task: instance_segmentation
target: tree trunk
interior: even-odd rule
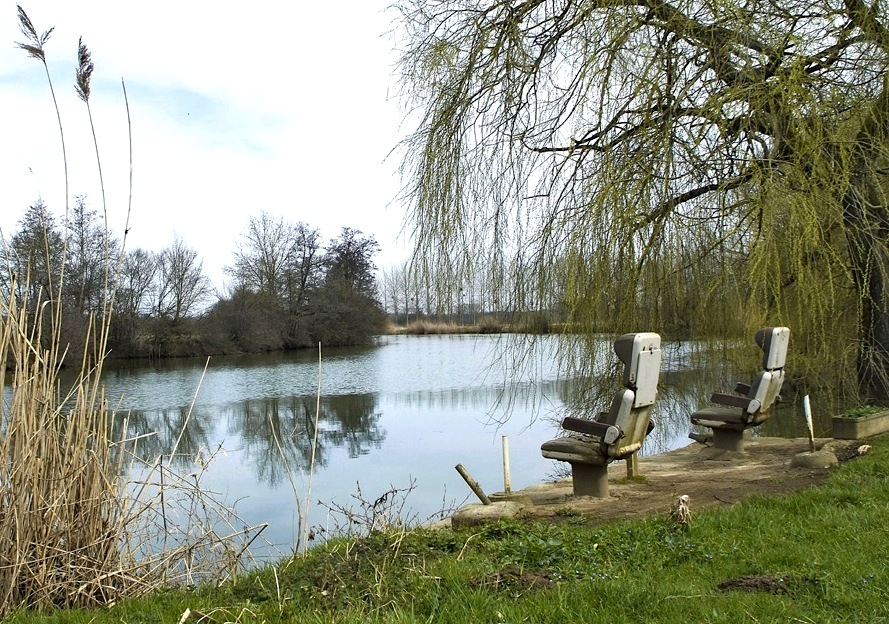
[[[871,103],[863,118],[851,154],[851,174],[843,202],[843,212],[849,246],[854,281],[857,289],[859,314],[858,377],[859,389],[863,399],[889,404],[889,247],[889,182],[884,172],[889,164],[889,86],[888,73],[881,94]]]
[[[859,257],[854,258],[856,278],[859,294],[859,332],[860,342],[858,346],[858,379],[860,391],[864,399],[889,404],[889,310],[887,292],[889,259],[883,248],[872,248],[860,250]]]
[[[857,170],[843,204],[853,275],[858,297],[858,386],[863,399],[889,404],[889,251],[886,246],[889,239],[889,199],[876,179],[874,161]]]

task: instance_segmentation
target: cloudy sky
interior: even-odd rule
[[[394,201],[398,192],[397,155],[386,158],[407,131],[396,92],[391,18],[387,0],[344,0],[334,4],[256,0],[248,4],[187,0],[139,2],[20,0],[38,32],[55,27],[45,51],[62,118],[68,161],[69,196],[86,195],[88,206],[101,209],[102,197],[87,108],[76,96],[73,85],[79,36],[91,51],[95,66],[90,103],[95,123],[111,229],[120,234],[125,226],[129,192],[129,158],[127,109],[121,81],[126,87],[132,131],[132,207],[127,247],[161,250],[178,236],[197,252],[215,285],[224,286],[222,267],[228,264],[250,217],[264,210],[293,222],[304,221],[330,238],[346,225],[376,236],[383,250],[376,263],[384,268],[405,260],[406,244],[400,235],[404,208]],[[58,124],[43,66],[15,46],[21,36],[15,2],[0,0],[0,228],[6,237],[14,230],[24,210],[39,197],[61,216],[65,206],[64,173]]]

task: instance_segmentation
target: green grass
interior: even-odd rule
[[[699,510],[684,531],[663,516],[593,528],[580,516],[560,514],[554,523],[512,520],[464,531],[417,529],[405,533],[375,534],[364,540],[336,540],[311,550],[307,555],[242,577],[236,584],[178,592],[167,591],[145,599],[122,602],[110,608],[36,615],[25,611],[11,616],[10,623],[106,623],[179,622],[187,608],[191,613],[185,622],[445,622],[679,622],[889,622],[889,570],[884,561],[889,548],[889,435],[870,440],[872,451],[835,468],[824,485],[782,497],[758,497],[732,507]],[[724,582],[739,589],[720,589]]]

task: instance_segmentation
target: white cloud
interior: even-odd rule
[[[22,5],[39,32],[56,26],[46,50],[65,133],[71,195],[86,194],[90,206],[99,208],[101,193],[86,107],[74,94],[73,81],[78,37],[82,36],[95,61],[91,104],[102,163],[111,227],[122,233],[129,197],[129,163],[128,126],[121,79],[125,80],[132,124],[133,197],[128,245],[158,250],[178,236],[195,249],[217,285],[249,217],[263,210],[320,228],[327,238],[346,225],[376,236],[384,250],[377,262],[383,267],[403,260],[405,244],[396,240],[402,221],[402,208],[390,204],[397,194],[396,162],[383,162],[400,137],[398,103],[387,98],[395,90],[386,3],[355,0],[338,3],[336,11],[321,3],[285,3],[266,1],[238,5],[204,1],[133,3],[43,1]],[[64,206],[63,172],[58,126],[42,65],[14,46],[21,40],[15,3],[2,2],[0,24],[0,74],[0,207],[2,232],[11,232],[25,208],[40,195],[58,213]]]

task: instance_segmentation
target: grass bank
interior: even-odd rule
[[[883,559],[889,547],[886,513],[889,508],[889,436],[873,439],[871,452],[835,467],[824,485],[780,498],[759,497],[731,507],[700,510],[683,529],[664,516],[595,528],[587,517],[565,513],[552,522],[510,521],[462,531],[419,529],[378,532],[364,538],[332,540],[302,556],[220,586],[159,593],[143,599],[122,601],[113,607],[39,615],[21,611],[7,621],[16,623],[265,622],[674,622],[875,622],[889,620],[889,572]]]
[[[494,316],[485,316],[472,323],[441,322],[429,320],[422,320],[412,321],[404,326],[390,325],[389,334],[426,335],[483,334],[515,333],[536,334],[547,334],[563,332],[565,328],[562,324],[552,323],[543,318],[533,317],[517,323],[509,323],[501,321]]]

